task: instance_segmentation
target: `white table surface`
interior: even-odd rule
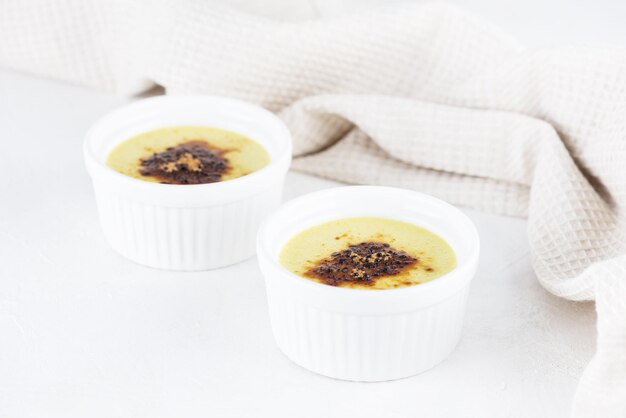
[[[594,351],[595,337],[593,304],[567,302],[546,293],[537,282],[530,265],[524,220],[466,211],[478,226],[483,244],[480,268],[471,290],[463,338],[458,348],[445,363],[419,376],[399,381],[373,384],[344,382],[317,376],[291,363],[277,350],[270,331],[263,282],[254,259],[222,270],[196,273],[178,273],[145,268],[124,259],[108,247],[99,228],[93,194],[81,157],[82,134],[97,117],[129,99],[7,72],[0,74],[0,418],[38,417],[301,417],[566,417],[579,376]],[[287,180],[286,199],[337,184],[292,172]]]

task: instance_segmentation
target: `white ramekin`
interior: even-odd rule
[[[155,268],[190,271],[216,268],[239,262],[255,254],[255,234],[263,219],[280,205],[284,179],[291,160],[291,136],[284,124],[273,114],[257,106],[230,99],[207,96],[161,96],[138,101],[118,109],[99,120],[86,135],[84,153],[87,169],[92,178],[102,229],[110,245],[122,255],[138,263]],[[197,185],[170,185],[142,181],[116,172],[104,164],[109,152],[119,143],[139,133],[158,128],[185,125],[202,125],[220,128],[240,133],[260,143],[269,153],[271,161],[265,168],[240,178],[217,183]]]
[[[334,378],[358,381],[382,381],[403,378],[423,372],[441,362],[452,352],[460,338],[469,286],[477,267],[479,252],[479,238],[475,226],[460,210],[436,198],[404,189],[368,186],[334,188],[306,195],[286,203],[264,223],[259,232],[257,243],[258,260],[265,279],[272,330],[279,348],[295,363],[314,372]],[[356,216],[388,217],[422,226],[440,235],[451,245],[457,256],[457,267],[448,274],[421,285],[388,290],[347,289],[322,284],[297,276],[281,266],[278,261],[280,251],[289,238],[307,228],[330,220]]]

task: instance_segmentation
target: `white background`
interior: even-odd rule
[[[176,273],[143,268],[120,257],[107,246],[98,227],[94,200],[82,162],[81,147],[83,133],[96,118],[129,99],[0,71],[0,417],[299,417],[567,417],[579,376],[592,354],[595,346],[594,307],[589,303],[572,303],[551,296],[539,286],[530,266],[524,221],[467,211],[481,231],[483,250],[479,271],[471,291],[463,340],[447,362],[419,376],[395,382],[372,384],[341,382],[312,374],[289,362],[275,347],[269,328],[263,283],[254,259],[223,270],[198,273]],[[540,2],[456,1],[454,2],[484,15],[530,44],[542,46],[582,41],[624,43],[626,27],[623,23],[626,2]],[[340,14],[359,6],[356,1],[251,2],[237,1],[238,7],[271,16],[303,18],[317,15]],[[286,199],[335,184],[292,172],[288,177]]]
[[[430,0],[430,2],[448,3],[480,16],[500,27],[530,46],[539,47],[586,43],[597,44],[610,44],[626,46],[626,29],[624,23],[626,16],[626,1],[620,0]],[[267,17],[289,20],[303,20],[321,16],[337,16],[355,12],[368,7],[418,0],[206,0],[219,5],[227,4],[243,11]]]

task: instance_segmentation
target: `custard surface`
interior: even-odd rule
[[[363,217],[354,217],[335,220],[314,226],[295,235],[282,248],[279,259],[281,265],[295,274],[317,282],[330,284],[311,273],[324,262],[332,259],[333,254],[338,258],[352,247],[356,248],[363,243],[373,243],[388,244],[390,249],[405,253],[418,261],[410,263],[397,274],[387,275],[383,274],[374,278],[368,283],[357,281],[332,284],[340,287],[374,289],[390,289],[421,284],[446,274],[456,267],[456,256],[449,244],[435,233],[410,223],[385,218]],[[355,268],[352,263],[348,268]]]
[[[219,177],[218,181],[224,181],[244,176],[265,167],[270,161],[267,151],[258,143],[240,134],[216,128],[204,126],[173,126],[145,132],[130,138],[117,145],[109,154],[106,163],[111,168],[125,175],[145,181],[175,184],[182,184],[174,181],[166,181],[163,177],[141,174],[146,171],[141,161],[147,161],[156,154],[163,153],[169,148],[180,146],[186,143],[204,143],[207,149],[215,150],[218,155],[227,161],[228,168]],[[190,164],[190,168],[196,168],[194,164]],[[182,169],[186,169],[185,164]]]

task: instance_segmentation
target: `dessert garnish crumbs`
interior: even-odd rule
[[[352,245],[344,250],[332,253],[329,257],[322,259],[306,272],[306,276],[313,277],[328,285],[337,286],[348,283],[357,283],[365,285],[373,285],[378,277],[396,275],[417,263],[419,258],[413,257],[404,251],[395,249],[386,243],[374,242],[364,242]]]
[[[220,181],[223,174],[229,169],[228,160],[223,157],[224,150],[212,148],[204,141],[196,140],[182,143],[168,148],[164,152],[155,153],[151,156],[141,160],[140,175],[158,178],[163,184],[198,184],[211,183]]]

